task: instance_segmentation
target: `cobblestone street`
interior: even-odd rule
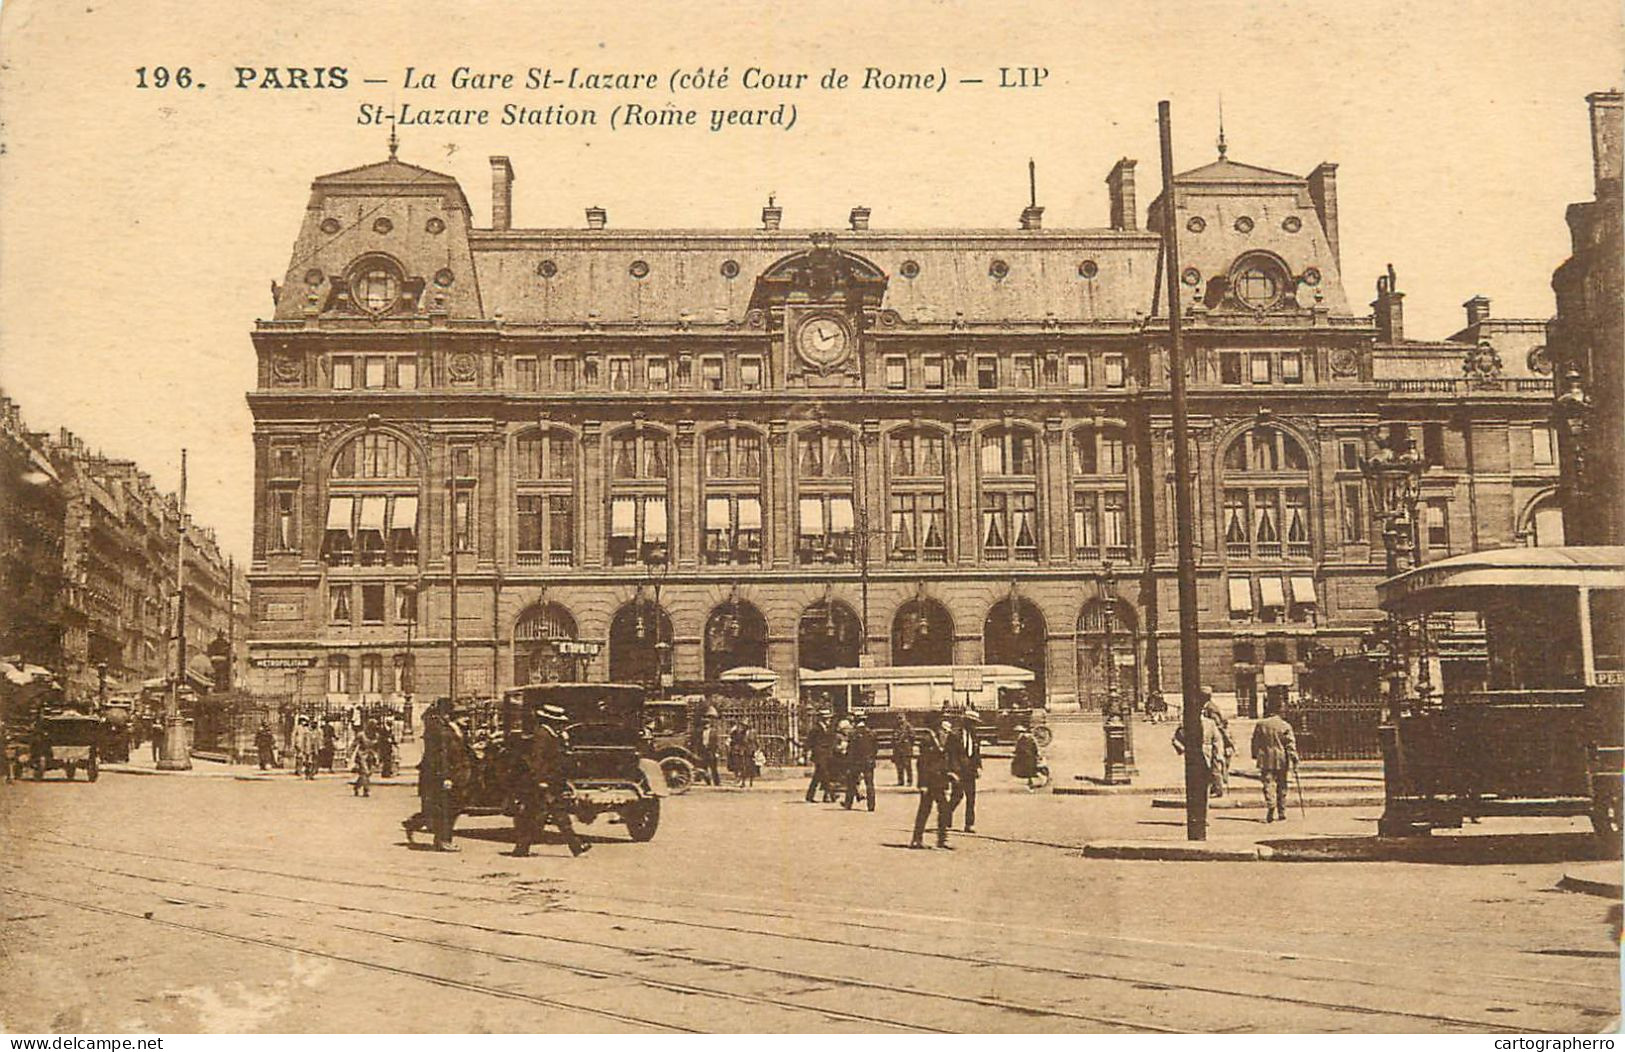
[[[1609,1026],[1618,1006],[1617,903],[1555,888],[1581,861],[1482,864],[1149,862],[1084,859],[1076,847],[1098,837],[1164,836],[1179,812],[1152,809],[1147,796],[1071,797],[1021,792],[1003,773],[986,779],[977,836],[954,836],[955,852],[905,850],[915,798],[885,789],[875,814],[806,803],[786,784],[747,791],[700,789],[669,800],[655,841],[634,846],[619,826],[591,825],[597,851],[575,860],[553,839],[529,859],[510,859],[510,827],[502,818],[464,819],[454,856],[406,846],[398,823],[417,803],[411,788],[389,785],[356,800],[342,782],[106,774],[97,785],[23,782],[0,790],[3,1024],[10,1031],[1092,1031],[1595,1031]],[[1310,825],[1357,829],[1372,807],[1311,808]],[[1252,818],[1215,813],[1215,833]]]

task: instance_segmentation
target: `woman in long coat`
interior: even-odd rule
[[[1028,792],[1033,791],[1034,781],[1038,775],[1040,756],[1036,740],[1027,727],[1018,725],[1011,770],[1014,777],[1026,781]]]
[[[761,772],[761,752],[759,738],[754,728],[746,725],[743,729],[741,754],[742,760],[740,779],[741,787],[748,788],[752,787],[755,779]]]

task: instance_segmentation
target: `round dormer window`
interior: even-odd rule
[[[371,256],[360,259],[351,269],[348,282],[353,303],[360,309],[370,314],[379,315],[389,312],[397,305],[402,294],[403,276],[401,269],[393,260],[382,256]]]
[[[1250,309],[1260,311],[1272,308],[1280,303],[1287,289],[1287,274],[1283,265],[1272,256],[1257,253],[1244,256],[1238,260],[1231,274],[1231,287],[1237,302]]]

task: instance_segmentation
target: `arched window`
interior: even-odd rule
[[[665,683],[671,672],[671,655],[673,632],[670,617],[658,603],[640,596],[621,607],[612,620],[610,628],[608,665],[610,680],[616,683],[641,684],[652,689]]]
[[[577,681],[585,678],[576,667],[579,657],[561,653],[558,642],[577,639],[577,626],[574,618],[561,604],[548,601],[531,605],[516,621],[513,635],[514,649],[515,683],[521,685],[531,683]]]
[[[761,612],[751,603],[733,597],[714,609],[707,621],[704,634],[704,676],[707,681],[716,681],[725,671],[744,666],[765,667],[767,659],[767,624]]]
[[[607,554],[611,565],[661,565],[667,563],[670,554],[669,495],[671,444],[669,434],[654,428],[635,426],[610,437],[610,464]]]
[[[925,428],[906,428],[891,433],[886,439],[886,461],[889,490],[888,560],[900,562],[919,561],[931,563],[947,562],[947,438],[941,431]]]
[[[948,665],[953,663],[954,625],[950,613],[941,603],[925,595],[917,595],[902,604],[894,615],[892,629],[892,664],[896,666],[915,666]]]
[[[703,552],[705,561],[712,565],[758,565],[762,560],[763,518],[762,480],[763,476],[763,443],[760,433],[743,428],[727,427],[706,432],[703,442],[704,495]]]
[[[1115,689],[1120,700],[1137,709],[1140,686],[1137,659],[1137,621],[1133,607],[1122,600],[1113,600],[1109,633],[1105,602],[1099,599],[1089,599],[1081,608],[1077,625],[1076,646],[1079,708],[1105,711],[1110,691]]]
[[[1267,253],[1256,252],[1247,254],[1238,259],[1231,271],[1230,280],[1232,292],[1237,302],[1247,309],[1262,311],[1274,308],[1283,301],[1289,288],[1289,277],[1285,268],[1277,258]]]
[[[521,433],[515,444],[514,474],[517,513],[516,558],[520,566],[568,566],[574,563],[576,507],[575,487],[577,446],[573,435],[561,428],[540,428]]]
[[[1125,429],[1117,425],[1090,426],[1079,427],[1072,432],[1069,444],[1072,480],[1072,513],[1074,554],[1081,559],[1129,559],[1133,550],[1129,497],[1129,446]]]
[[[1529,545],[1541,547],[1563,546],[1565,542],[1564,522],[1561,507],[1553,493],[1533,501],[1527,512],[1523,532]]]
[[[1310,558],[1312,554],[1311,522],[1312,518],[1309,464],[1304,448],[1296,439],[1277,427],[1258,425],[1237,436],[1223,452],[1223,533],[1227,554],[1233,558]]]
[[[408,442],[388,432],[371,431],[351,438],[334,454],[328,480],[328,500],[322,558],[331,566],[411,565],[417,563],[420,478],[417,454]]]
[[[1042,613],[1034,603],[1020,596],[1009,596],[991,606],[983,622],[984,663],[1012,665],[1032,671],[1035,677],[1032,683],[1018,691],[1004,692],[1000,699],[1001,708],[1025,705],[1040,707],[1046,706],[1047,628]]]
[[[992,561],[1037,562],[1041,535],[1038,496],[1038,442],[1036,433],[1028,428],[1016,426],[993,427],[981,433],[979,446],[980,492],[980,532],[983,558]]]
[[[854,559],[856,521],[853,484],[855,469],[854,439],[850,432],[832,427],[808,429],[795,436],[797,528],[797,560],[804,565],[827,563],[851,563]]]
[[[804,609],[798,621],[797,638],[797,667],[816,671],[842,667],[858,667],[864,629],[858,617],[847,604],[838,600],[823,599],[813,603]]]

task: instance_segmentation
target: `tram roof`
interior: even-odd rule
[[[1520,547],[1468,553],[1429,563],[1386,580],[1378,586],[1379,605],[1385,610],[1396,613],[1418,613],[1429,610],[1476,609],[1513,589],[1556,588],[1625,588],[1625,546],[1575,546],[1571,547]]]
[[[1014,665],[990,665],[940,665],[869,667],[844,667],[821,670],[800,670],[799,680],[803,684],[866,683],[883,681],[892,682],[951,682],[956,671],[980,671],[985,678],[1023,684],[1032,680],[1036,677],[1032,671]]]

